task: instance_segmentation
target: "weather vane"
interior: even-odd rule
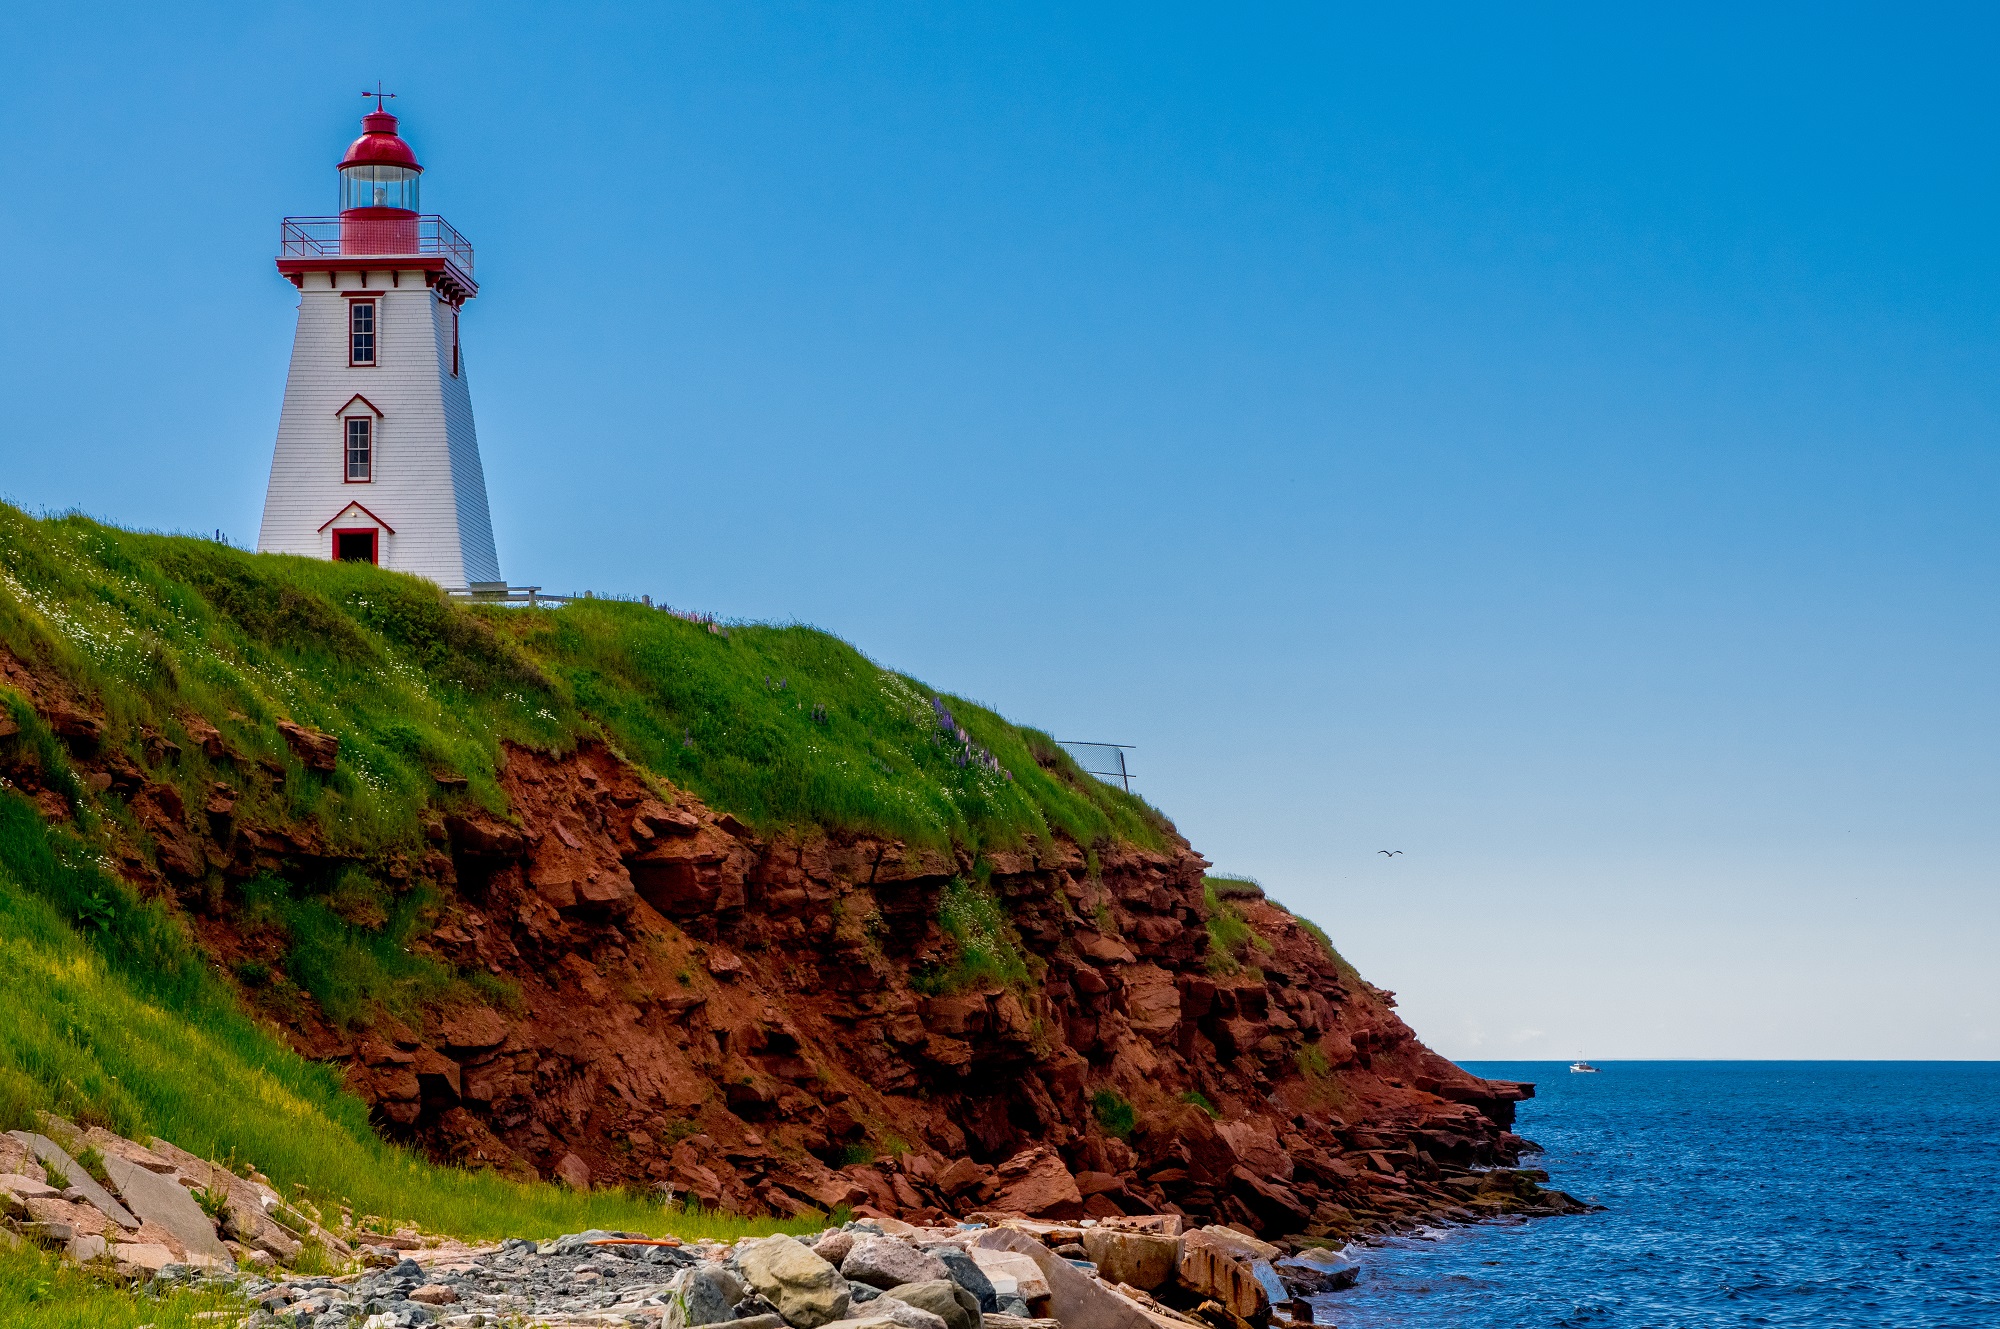
[[[373,91],[364,90],[361,95],[365,97],[374,97],[378,104],[377,110],[380,114],[383,110],[383,100],[388,99],[393,99],[397,94],[382,92],[382,84],[379,79],[377,89]]]

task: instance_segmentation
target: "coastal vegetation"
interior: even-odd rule
[[[345,1093],[333,1072],[301,1057],[242,1010],[229,988],[160,903],[143,900],[101,867],[81,840],[45,827],[18,796],[0,796],[0,1010],[0,1129],[36,1129],[39,1109],[142,1140],[155,1134],[199,1155],[259,1169],[295,1201],[336,1224],[343,1209],[356,1218],[486,1240],[599,1227],[724,1237],[785,1228],[781,1223],[665,1209],[656,1197],[612,1189],[582,1191],[431,1164],[374,1134],[362,1104]],[[73,923],[90,901],[102,902],[103,925]]]
[[[142,762],[141,733],[179,750],[171,775],[191,801],[239,772],[211,754],[226,748],[287,778],[241,784],[240,813],[273,821],[315,818],[342,848],[359,851],[419,841],[423,810],[439,804],[441,775],[467,804],[503,811],[497,776],[505,741],[561,752],[596,738],[759,831],[839,829],[935,848],[1000,848],[1062,834],[1085,846],[1114,838],[1158,848],[1165,820],[1139,799],[1085,775],[1049,736],[882,667],[834,635],[804,626],[717,625],[630,601],[587,599],[540,611],[450,603],[431,583],[369,565],[250,554],[213,541],[125,531],[75,515],[39,519],[0,504],[0,647],[56,671],[109,720],[106,739]],[[340,767],[309,780],[278,726],[283,721],[340,735]],[[50,767],[62,766],[61,746],[24,724]],[[72,787],[73,802],[91,803],[91,791]]]

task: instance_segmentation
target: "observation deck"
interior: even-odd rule
[[[423,271],[427,282],[455,304],[476,296],[473,247],[439,215],[349,216],[285,218],[282,223],[280,252],[276,260],[278,271],[302,289],[306,273],[382,272],[399,281],[398,273],[415,269]]]

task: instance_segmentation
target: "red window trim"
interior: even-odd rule
[[[340,537],[344,535],[366,535],[370,537],[370,564],[380,567],[380,529],[373,527],[361,528],[336,528],[331,532],[330,553],[334,561],[339,561],[338,557]]]
[[[339,439],[341,466],[344,484],[373,484],[373,466],[378,454],[379,431],[376,426],[375,418],[356,412],[343,412],[339,419],[342,426]],[[348,421],[358,419],[369,422],[369,450],[368,459],[369,473],[366,479],[353,479],[349,473],[348,446]]]
[[[379,368],[381,344],[381,310],[377,292],[364,295],[360,293],[346,293],[350,307],[344,332],[348,353],[348,367],[361,368]],[[374,354],[371,360],[364,362],[355,360],[353,352],[354,348],[353,307],[360,303],[370,303],[374,308],[371,317],[371,344]]]

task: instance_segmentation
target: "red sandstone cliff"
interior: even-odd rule
[[[352,1033],[295,1013],[286,1029],[308,1055],[339,1063],[382,1127],[442,1157],[595,1184],[654,1184],[726,1209],[789,1212],[847,1204],[905,1216],[992,1210],[1060,1217],[1174,1210],[1271,1234],[1351,1235],[1424,1213],[1559,1212],[1573,1202],[1511,1169],[1524,1142],[1506,1131],[1526,1087],[1477,1080],[1422,1046],[1381,991],[1360,980],[1280,906],[1252,897],[1236,905],[1262,942],[1233,974],[1210,973],[1201,858],[1176,837],[1171,853],[1053,843],[971,860],[848,835],[761,839],[730,817],[656,786],[601,746],[562,756],[510,748],[503,777],[513,821],[475,812],[433,819],[430,851],[361,865],[401,889],[428,881],[447,903],[423,945],[462,969],[483,969],[519,986],[519,1008],[465,1007]],[[134,849],[124,867],[149,890],[176,892],[213,953],[283,963],[281,942],[244,925],[226,886],[264,872],[323,871],[336,857],[314,827],[242,824],[225,789],[199,810],[121,759],[96,760],[79,740],[79,766],[96,788],[118,787],[154,843],[157,871]],[[918,981],[953,960],[938,908],[952,879],[984,879],[1009,913],[1034,981],[924,995]],[[91,718],[9,660],[8,673],[62,731],[87,729]],[[1134,1109],[1130,1128],[1108,1133],[1092,1099],[1107,1089]],[[325,738],[300,731],[301,754],[327,748]],[[63,801],[41,790],[44,811],[64,816]],[[34,771],[13,772],[33,795]]]

